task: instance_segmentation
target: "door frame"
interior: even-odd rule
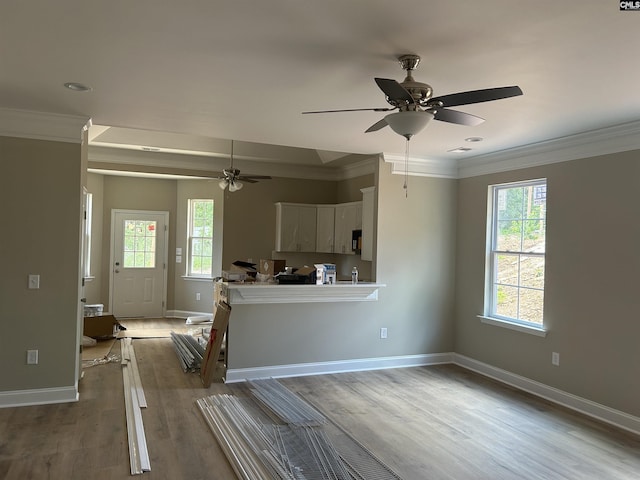
[[[169,211],[163,211],[137,210],[127,209],[111,209],[110,240],[109,283],[109,312],[113,311],[114,272],[115,248],[115,219],[117,214],[124,214],[128,215],[145,214],[163,215],[165,224],[164,239],[165,243],[164,254],[162,260],[164,268],[163,269],[162,309],[162,315],[166,317],[167,304],[168,258],[169,242]]]

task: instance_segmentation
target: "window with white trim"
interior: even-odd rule
[[[213,254],[214,210],[214,201],[211,199],[190,199],[188,207],[189,208],[188,221],[188,236],[187,275],[198,277],[212,277]]]
[[[546,179],[489,186],[490,210],[488,244],[487,304],[485,308],[485,315],[492,318],[535,328],[543,328],[543,316],[545,273],[546,201]]]
[[[85,191],[84,220],[83,245],[82,247],[83,259],[83,277],[87,278],[91,277],[91,254],[92,232],[92,194]]]

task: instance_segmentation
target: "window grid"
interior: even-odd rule
[[[540,327],[543,323],[545,243],[546,227],[546,180],[541,180],[514,184],[493,186],[492,221],[490,253],[490,289],[489,316],[507,321]],[[519,229],[519,235],[509,235],[515,228]],[[513,243],[513,237],[517,237],[517,242]]]
[[[213,218],[214,202],[210,199],[190,199],[189,204],[188,261],[188,276],[194,276],[211,277],[213,269]]]
[[[124,220],[124,249],[123,268],[155,268],[156,264],[156,241],[157,221]]]

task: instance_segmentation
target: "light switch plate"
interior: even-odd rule
[[[31,365],[36,364],[38,364],[38,350],[27,350],[27,364]]]
[[[40,287],[40,276],[36,274],[30,274],[28,277],[28,288],[31,289],[39,289]]]

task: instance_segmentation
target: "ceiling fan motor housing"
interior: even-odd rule
[[[417,68],[421,60],[420,56],[412,54],[399,56],[398,60],[403,69],[407,72],[407,77],[399,84],[408,91],[414,99],[414,104],[404,105],[398,105],[401,111],[404,110],[416,110],[418,105],[422,107],[427,107],[428,103],[432,96],[433,90],[431,86],[425,83],[415,81],[412,75],[412,71]]]

